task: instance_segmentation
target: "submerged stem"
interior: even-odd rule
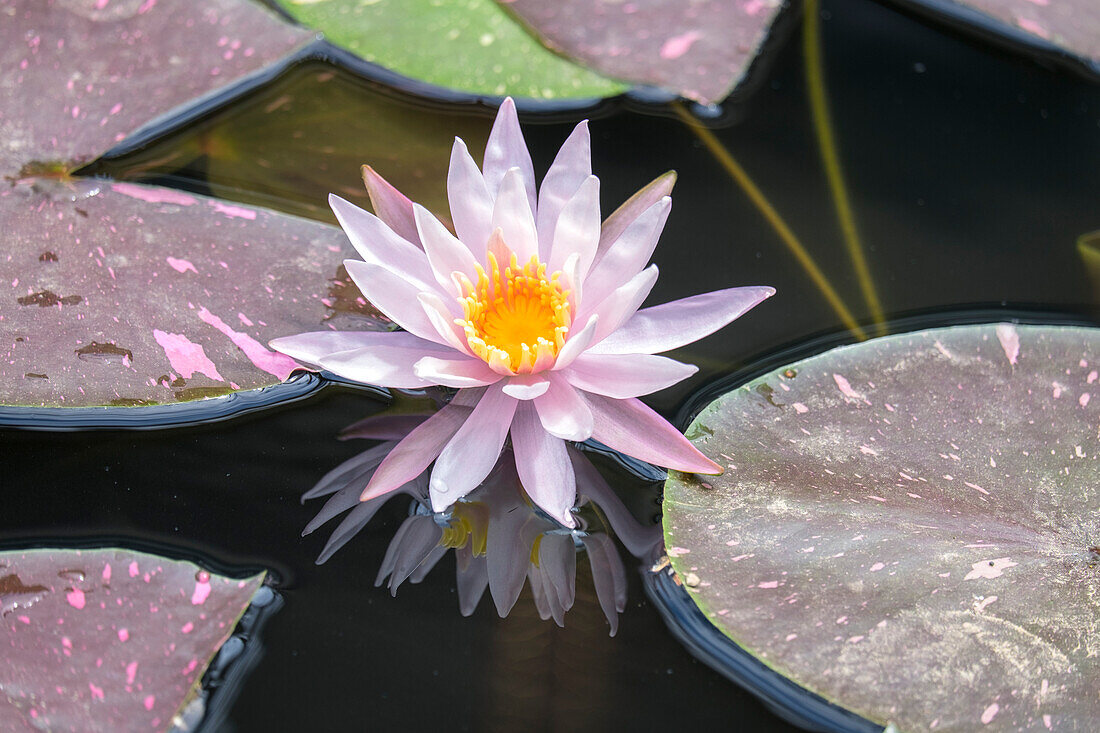
[[[866,340],[867,336],[806,249],[764,195],[729,151],[713,133],[694,118],[680,102],[673,102],[670,107],[687,125],[745,193],[773,228],[836,313],[844,325],[860,340]]]
[[[818,140],[822,161],[834,203],[842,234],[862,292],[876,326],[877,335],[886,335],[885,316],[870,274],[848,197],[831,123],[825,87],[821,44],[819,0],[804,0],[803,50],[808,96],[814,129]]]

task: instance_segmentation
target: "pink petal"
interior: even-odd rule
[[[536,210],[535,182],[532,161],[521,130],[513,100],[509,97],[502,102],[488,139],[482,168],[486,185],[490,195],[497,196],[507,171],[513,168],[519,168],[522,183],[532,211]]]
[[[436,293],[422,292],[417,296],[425,313],[436,332],[447,346],[462,354],[471,355],[464,333],[455,323],[455,313],[448,308],[448,303],[455,302],[440,298]]]
[[[591,410],[594,419],[592,437],[612,449],[659,466],[689,472],[712,474],[721,473],[723,469],[698,451],[686,438],[661,416],[637,399],[613,399],[586,392],[584,399]]]
[[[449,354],[454,352],[405,332],[314,332],[272,340],[272,347],[295,358],[300,358],[349,379],[363,383],[399,387],[419,387],[427,384],[415,376],[412,367],[416,360],[428,354]]]
[[[456,138],[452,151],[447,182],[448,198],[451,215],[458,238],[469,248],[475,260],[482,263],[485,259],[485,246],[491,231],[493,199],[488,190],[484,179],[461,139]]]
[[[538,532],[532,527],[531,514],[520,496],[514,461],[503,461],[500,474],[494,474],[490,481],[495,490],[493,500],[489,502],[490,518],[488,529],[486,555],[489,584],[493,600],[500,618],[506,617],[521,593],[534,539]]]
[[[498,384],[488,388],[470,415],[439,455],[432,473],[429,485],[432,506],[435,511],[442,511],[477,487],[489,474],[499,457],[518,403],[515,399],[504,394]]]
[[[456,571],[456,584],[461,615],[465,617],[472,615],[485,592],[489,582],[487,562],[485,556],[477,557],[470,556],[468,565],[459,565]],[[462,548],[456,549],[456,557],[472,554],[468,544]]]
[[[376,215],[399,236],[412,243],[419,246],[420,242],[413,217],[412,202],[384,179],[370,165],[363,165],[362,176],[370,198],[372,207]]]
[[[596,353],[659,353],[693,342],[723,327],[775,293],[772,287],[750,286],[710,292],[640,310],[618,329],[590,350]]]
[[[576,477],[578,494],[594,502],[602,511],[616,536],[634,557],[643,557],[663,539],[661,527],[654,524],[642,525],[618,497],[599,472],[581,451],[570,448],[569,453]]]
[[[386,442],[369,449],[349,459],[327,473],[309,490],[301,496],[302,503],[309,499],[339,492],[351,483],[355,483],[361,476],[365,476],[363,486],[366,481],[396,443],[392,442]],[[312,531],[309,524],[305,533]],[[358,495],[356,494],[353,501],[358,502]]]
[[[421,290],[434,289],[435,279],[424,253],[421,249],[399,236],[374,215],[333,194],[329,195],[329,203],[341,226],[364,261],[370,264],[383,266],[419,286]]]
[[[416,224],[424,250],[436,281],[446,293],[456,297],[461,294],[452,277],[455,272],[461,273],[473,281],[477,281],[476,267],[477,263],[467,247],[450,233],[442,223],[422,206],[414,203],[414,213]]]
[[[550,383],[544,376],[537,374],[529,374],[508,378],[503,387],[504,393],[519,400],[531,400],[543,394],[549,389]]]
[[[388,339],[392,334],[388,332],[350,331],[318,331],[273,339],[268,343],[271,348],[299,361],[316,365],[320,359],[331,354],[359,349],[377,344],[381,341],[411,345],[419,342],[428,350],[438,349],[437,345],[422,340],[412,341],[408,340],[411,334],[400,334],[397,339]]]
[[[561,147],[555,159],[543,179],[538,193],[537,218],[537,227],[539,240],[543,248],[549,247],[552,241],[559,214],[565,204],[576,192],[579,187],[591,174],[591,160],[590,137],[587,120],[583,120],[577,125]],[[549,253],[543,250],[539,255],[545,261],[549,259]]]
[[[599,603],[610,626],[610,636],[615,636],[618,628],[618,615],[625,607],[625,592],[626,584],[625,571],[608,535],[592,534],[582,537],[582,541],[586,548],[591,567],[593,580]]]
[[[607,250],[619,237],[640,215],[663,197],[671,195],[677,177],[675,171],[669,171],[655,179],[637,192],[605,219],[602,228],[600,242],[595,260],[597,264]]]
[[[562,606],[563,610],[571,609],[575,599],[576,547],[572,536],[568,534],[544,534],[539,545],[539,565],[542,570],[549,589],[554,592]]]
[[[472,409],[451,403],[445,406],[398,443],[381,463],[360,497],[362,502],[393,491],[422,473],[436,458],[471,414]]]
[[[341,377],[357,382],[395,388],[419,388],[439,384],[417,374],[414,365],[426,356],[424,348],[380,344],[350,351],[339,352],[322,358],[317,363],[323,368]],[[448,349],[447,354],[453,353]]]
[[[582,353],[587,349],[592,342],[599,322],[599,316],[592,315],[587,320],[582,328],[569,334],[565,343],[555,359],[553,369],[559,370],[568,366]]]
[[[597,344],[621,326],[634,315],[651,291],[658,277],[657,265],[651,265],[612,293],[597,306],[595,313],[601,318],[591,343]]]
[[[554,372],[549,372],[551,384],[547,393],[533,400],[541,423],[547,432],[559,438],[575,441],[582,441],[591,437],[593,428],[593,419],[591,411],[587,403],[574,388]]]
[[[519,405],[511,426],[511,436],[517,471],[522,485],[533,502],[564,526],[573,527],[575,522],[570,511],[576,501],[576,486],[574,472],[563,441],[549,434],[543,427],[533,404],[525,402]]]
[[[573,254],[579,255],[579,261],[576,270],[582,280],[587,274],[595,255],[600,233],[599,179],[591,175],[580,186],[573,197],[565,204],[554,228],[553,243],[548,259],[548,269],[552,272],[560,270],[568,257]],[[539,234],[541,246],[545,247],[547,243],[541,240],[543,236],[541,228]]]
[[[438,332],[417,297],[424,289],[385,266],[374,265],[356,260],[345,260],[344,265],[352,279],[367,300],[385,315],[407,331],[429,341],[439,344],[447,344],[447,340]]]
[[[365,418],[341,430],[339,436],[340,440],[357,439],[396,441],[405,437],[409,432],[427,419],[433,413],[423,414],[391,414],[383,413]]]
[[[672,199],[664,197],[640,215],[607,251],[597,265],[593,268],[584,281],[584,296],[586,305],[591,306],[597,304],[639,272],[650,260],[670,211]]]
[[[501,375],[490,369],[486,363],[476,358],[450,358],[424,357],[415,363],[413,368],[416,375],[432,384],[458,388],[480,387],[492,384],[502,379]]]
[[[645,354],[611,354],[603,355],[586,353],[577,358],[570,367],[560,373],[573,385],[582,390],[617,399],[636,397],[664,389],[689,377],[698,371],[697,367],[667,358]]]
[[[505,174],[493,209],[492,227],[501,229],[504,243],[516,254],[521,267],[534,255],[538,254],[538,244],[533,215],[525,193],[519,169],[513,168]],[[502,270],[508,263],[500,263]]]

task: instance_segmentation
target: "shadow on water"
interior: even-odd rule
[[[346,547],[321,566],[313,565],[324,540],[298,537],[315,510],[298,506],[297,498],[331,468],[356,454],[358,447],[332,440],[340,428],[380,408],[369,394],[336,388],[232,421],[156,432],[0,433],[0,459],[8,501],[0,515],[0,537],[29,543],[109,536],[181,547],[232,565],[259,565],[277,571],[286,605],[264,629],[264,654],[225,720],[227,729],[433,729],[444,725],[461,730],[656,728],[674,726],[782,730],[784,725],[747,694],[696,662],[667,631],[629,572],[629,601],[613,640],[583,563],[577,564],[576,601],[563,630],[541,620],[529,595],[501,620],[485,599],[468,620],[458,615],[452,557],[395,600],[371,585],[388,543],[409,512],[393,501]],[[1100,199],[1100,88],[1078,77],[940,30],[870,0],[826,1],[821,18],[822,59],[834,140],[870,274],[888,320],[911,314],[983,308],[991,321],[1037,310],[1094,323],[1097,298],[1076,248],[1078,236],[1098,228],[1095,202]],[[330,221],[324,198],[332,190],[365,204],[358,179],[360,163],[370,163],[412,197],[444,215],[443,175],[453,134],[482,147],[491,113],[473,106],[421,105],[327,64],[313,61],[290,67],[270,85],[164,139],[87,169],[92,173],[169,185]],[[606,212],[665,170],[679,170],[673,212],[654,259],[662,271],[651,304],[734,285],[773,284],[779,294],[731,326],[672,355],[701,366],[699,375],[648,400],[669,418],[700,388],[790,344],[845,331],[842,321],[700,135],[671,109],[611,101],[592,109],[593,159]],[[757,92],[703,119],[707,131],[742,167],[807,249],[859,325],[871,324],[871,312],[848,256],[814,129],[798,33],[780,47]],[[537,174],[541,176],[576,119],[524,116]],[[639,520],[652,523],[660,509],[653,489],[597,457],[605,476]]]

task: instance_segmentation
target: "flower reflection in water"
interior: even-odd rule
[[[376,578],[376,586],[385,583],[394,596],[403,582],[417,583],[427,575],[450,549],[455,551],[459,609],[465,617],[473,613],[487,587],[501,618],[509,614],[527,581],[540,617],[564,627],[564,615],[574,605],[577,555],[583,549],[591,568],[597,599],[614,635],[626,601],[626,570],[610,533],[614,533],[633,555],[644,558],[661,542],[660,527],[638,523],[583,452],[571,447],[567,453],[577,480],[578,504],[572,511],[573,527],[564,526],[534,505],[522,487],[510,450],[506,450],[484,483],[443,513],[431,511],[427,470],[396,490],[412,499],[410,513],[392,538]],[[328,496],[328,501],[303,530],[307,535],[343,512],[348,512],[330,537],[317,561],[323,563],[369,523],[394,492],[361,503],[359,494],[397,441],[432,415],[432,410],[414,414],[379,414],[347,428],[341,436],[383,441],[334,468],[303,496],[303,500]]]

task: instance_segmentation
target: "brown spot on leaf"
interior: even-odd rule
[[[47,586],[38,585],[30,586],[24,585],[17,574],[10,574],[5,576],[0,577],[0,595],[17,594],[38,593],[48,591]]]
[[[44,379],[48,379],[47,375],[43,373],[38,373],[28,372],[24,374],[24,378]]]
[[[109,406],[126,407],[133,407],[159,404],[151,400],[147,400],[132,398],[117,398],[110,401]]]
[[[128,362],[132,362],[133,355],[131,350],[120,347],[113,343],[99,343],[93,340],[91,343],[75,350],[75,352],[80,359],[85,360],[93,359],[112,360],[112,357],[121,357]]]
[[[48,290],[44,290],[17,299],[18,304],[26,306],[35,305],[42,307],[50,307],[60,305],[74,305],[83,301],[83,297],[79,295],[60,296],[53,292]]]
[[[186,386],[186,380],[182,377],[177,377],[170,382],[170,386],[175,387],[182,387]]]
[[[51,251],[45,251],[38,258],[40,262],[58,262],[59,260],[57,254]]]

